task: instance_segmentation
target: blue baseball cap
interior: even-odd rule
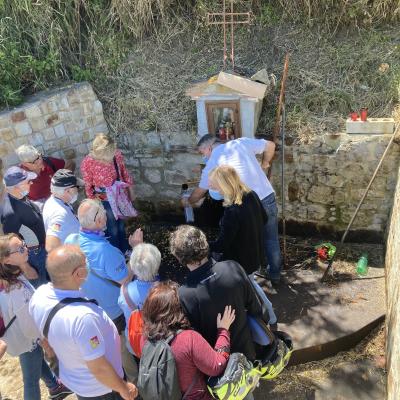
[[[6,187],[10,187],[15,186],[22,182],[26,180],[34,180],[37,176],[37,174],[33,172],[27,171],[17,166],[15,166],[8,168],[5,173],[3,180]]]

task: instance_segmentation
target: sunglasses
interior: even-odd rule
[[[10,255],[16,253],[18,253],[23,254],[24,253],[26,248],[27,248],[27,246],[25,242],[26,241],[22,241],[21,247],[20,245],[16,250],[9,253]]]

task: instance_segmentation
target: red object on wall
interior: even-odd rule
[[[361,121],[367,121],[368,113],[368,108],[362,108],[360,111],[360,115]]]

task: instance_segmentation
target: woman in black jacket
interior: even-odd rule
[[[265,265],[266,260],[264,248],[264,226],[267,220],[267,215],[263,206],[257,194],[249,189],[241,180],[235,169],[226,165],[221,165],[210,172],[209,176],[210,188],[217,191],[223,196],[224,200],[223,205],[225,209],[220,225],[221,229],[217,240],[210,242],[210,251],[218,253],[222,253],[222,260],[234,260],[240,264],[255,284],[255,287],[259,295],[268,307],[270,316],[270,324],[276,324],[276,317],[273,311],[271,302],[268,299],[262,289],[256,282],[253,273]]]

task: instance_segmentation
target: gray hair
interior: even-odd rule
[[[215,135],[211,134],[205,134],[205,135],[201,137],[197,144],[198,149],[199,148],[206,145],[212,145],[215,143],[221,143],[220,141]]]
[[[135,246],[131,255],[130,260],[130,266],[131,270],[136,276],[139,280],[146,281],[153,281],[158,272],[161,261],[161,254],[157,247],[151,244],[147,243],[142,243]]]
[[[65,194],[66,189],[69,189],[69,187],[62,187],[54,186],[52,183],[50,186],[50,192],[53,194],[61,196]]]
[[[31,145],[21,145],[16,149],[16,153],[19,159],[22,163],[29,162],[31,162],[40,155],[40,153],[36,148]]]
[[[83,200],[78,209],[78,219],[80,224],[82,228],[87,229],[91,229],[95,228],[95,223],[98,217],[106,215],[106,212],[102,204],[99,200],[88,199]]]
[[[188,225],[180,225],[170,236],[170,251],[177,259],[181,263],[185,266],[189,264],[199,262],[208,256],[209,252],[209,246],[204,232],[194,226]]]

